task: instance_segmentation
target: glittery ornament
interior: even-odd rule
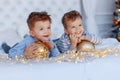
[[[86,40],[82,41],[82,42],[78,44],[77,49],[77,51],[84,51],[82,52],[94,51],[95,49],[95,47],[93,43],[88,41],[84,41]]]
[[[120,34],[117,34],[117,39],[120,43]]]
[[[114,26],[116,26],[120,24],[120,21],[118,20],[114,20]]]
[[[33,54],[37,55],[38,58],[48,58],[49,56],[49,51],[48,47],[41,42],[39,41],[34,41],[36,42],[32,43],[32,45],[37,45],[38,47],[36,51],[35,49],[35,52]]]

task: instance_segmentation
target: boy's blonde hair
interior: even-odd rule
[[[28,15],[27,23],[30,30],[32,30],[34,27],[35,22],[40,21],[44,21],[49,20],[51,24],[51,20],[50,15],[47,14],[47,12],[31,12],[29,16]]]
[[[81,18],[82,20],[82,17],[78,11],[74,10],[71,11],[66,13],[65,13],[63,17],[62,18],[62,23],[65,29],[66,27],[67,29],[67,21],[74,21],[78,18]]]

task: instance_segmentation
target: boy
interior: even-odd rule
[[[47,12],[32,12],[29,16],[27,20],[28,28],[29,26],[29,31],[30,35],[26,37],[25,38],[25,39],[18,44],[14,46],[14,47],[10,49],[8,54],[10,58],[15,58],[15,56],[21,57],[32,58],[37,58],[35,57],[37,56],[32,53],[39,47],[35,46],[29,45],[35,41],[40,41],[48,47],[50,51],[50,53],[49,57],[57,56],[59,53],[59,52],[55,45],[52,41],[51,39],[50,41],[51,31],[51,19],[49,15],[48,16]]]
[[[99,41],[101,40],[99,40],[92,35],[91,35],[88,33],[84,31],[82,22],[82,18],[79,12],[78,12],[74,10],[66,13],[65,13],[62,19],[62,23],[64,27],[64,33],[56,43],[57,46],[60,52],[63,53],[69,50],[77,49],[76,48],[78,43],[79,43],[83,40],[87,40],[96,44],[101,42]]]

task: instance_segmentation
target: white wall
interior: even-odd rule
[[[53,27],[59,28],[57,29],[59,30],[61,26],[62,28],[61,22],[61,18],[65,12],[69,11],[70,10],[75,9],[79,11],[80,9],[79,4],[79,0],[68,0],[70,1],[64,0],[58,0],[60,1],[52,0],[1,0],[0,3],[0,15],[1,13],[0,20],[0,26],[1,26],[0,30],[3,30],[7,28],[17,28],[17,29],[21,27],[23,28],[27,27],[26,21],[27,17],[28,16],[30,12],[35,11],[47,11],[51,16],[53,20]]]
[[[53,21],[52,25],[53,37],[52,35],[53,40],[55,38],[61,37],[60,36],[63,32],[63,27],[61,23],[61,18],[65,12],[69,11],[74,9],[79,11],[81,12],[83,11],[79,8],[82,8],[82,4],[79,3],[83,0],[58,0],[60,1],[56,0],[1,0],[0,3],[0,42],[4,42],[2,41],[8,42],[12,44],[17,42],[21,40],[23,38],[24,34],[28,33],[28,30],[26,22],[27,16],[28,16],[30,12],[35,11],[47,11],[51,16]],[[115,0],[97,0],[96,13],[95,17],[97,25],[99,30],[100,36],[105,37],[109,37],[111,34],[112,19],[112,15],[115,7],[115,3],[114,5]],[[4,38],[3,36],[4,33]],[[91,1],[93,0],[89,0]],[[9,37],[8,35],[9,33]],[[92,29],[92,26],[91,27]],[[16,40],[17,39],[19,40]]]
[[[95,19],[96,17],[96,22],[98,27],[100,36],[103,37],[110,37],[112,33],[111,30],[113,22],[112,19],[113,21],[112,17],[113,19],[113,13],[115,9],[115,0],[97,0],[96,12]]]
[[[65,12],[69,11],[74,9],[80,11],[80,1],[78,0],[68,0],[70,1],[66,0],[0,0],[0,31],[2,38],[1,36],[0,39],[1,43],[3,41],[11,43],[10,41],[12,41],[12,43],[16,43],[18,40],[15,39],[18,38],[19,38],[19,41],[23,38],[24,34],[28,33],[28,29],[27,25],[26,20],[29,14],[33,11],[46,11],[51,15],[52,19],[52,28],[53,34],[52,38],[56,38],[60,37],[60,36],[63,32],[63,27],[61,23],[61,18]],[[3,38],[2,34],[3,36],[3,32],[4,33],[5,33]],[[14,31],[14,35],[13,33],[12,31]],[[9,33],[9,37],[8,35]]]
[[[89,31],[89,33],[92,33],[102,38],[106,38],[111,36],[112,33],[111,30],[113,22],[112,20],[114,9],[115,11],[115,0],[80,0],[81,4],[80,7],[81,5],[81,10],[83,17],[84,26],[87,31]]]

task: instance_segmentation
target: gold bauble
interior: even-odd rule
[[[115,26],[119,25],[120,21],[118,20],[114,20],[114,26]]]
[[[40,41],[36,41],[32,43],[33,46],[37,46],[38,47],[33,54],[38,56],[36,57],[38,58],[48,58],[49,56],[49,52],[50,54],[48,47],[41,42]]]
[[[120,33],[118,33],[116,39],[117,37],[117,39],[120,43]]]
[[[82,52],[94,51],[95,49],[95,47],[93,43],[89,41],[83,40],[85,41],[80,42],[77,46],[77,51],[84,51]]]
[[[120,9],[118,9],[118,12],[120,12]]]

